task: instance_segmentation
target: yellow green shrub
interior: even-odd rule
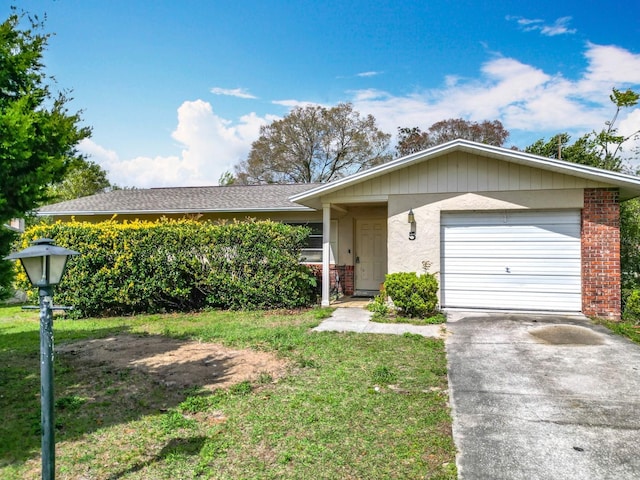
[[[91,316],[197,310],[208,307],[225,309],[294,308],[308,305],[313,301],[315,293],[315,279],[309,269],[299,263],[300,250],[309,234],[309,229],[268,221],[221,223],[217,224],[192,220],[165,220],[155,222],[139,221],[122,223],[110,221],[100,223],[74,222],[35,226],[23,233],[21,249],[31,241],[40,237],[52,238],[57,245],[79,251],[81,255],[71,259],[62,281],[55,291],[56,303],[75,306],[81,316]],[[26,288],[26,277],[22,274],[18,280]]]

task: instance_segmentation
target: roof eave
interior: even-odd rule
[[[374,178],[417,163],[458,150],[476,154],[482,154],[490,157],[536,168],[541,168],[560,173],[569,174],[591,180],[610,184],[620,188],[621,201],[640,196],[640,178],[635,176],[549,158],[514,150],[458,139],[400,158],[359,173],[355,174],[289,197],[290,201],[316,208],[321,204],[320,197],[350,185]]]
[[[285,207],[251,208],[223,209],[181,209],[133,210],[115,210],[105,211],[93,210],[71,211],[45,211],[39,210],[35,211],[35,215],[39,217],[54,216],[86,216],[109,215],[146,215],[169,214],[192,214],[215,213],[258,213],[281,212],[310,212],[315,211],[315,209],[300,205],[301,206]]]

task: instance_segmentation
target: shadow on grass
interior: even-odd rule
[[[110,480],[117,480],[130,474],[138,472],[155,463],[163,461],[168,457],[176,455],[179,456],[198,456],[206,441],[206,437],[200,436],[195,437],[179,438],[172,438],[159,453],[145,462],[140,462],[127,469],[107,477]]]
[[[188,396],[193,396],[198,391],[197,385],[171,384],[160,382],[152,367],[136,368],[131,363],[146,357],[168,353],[190,341],[170,339],[171,341],[152,342],[152,348],[119,363],[93,361],[85,359],[79,362],[74,352],[56,353],[54,364],[56,442],[71,441],[91,432],[114,425],[130,422],[150,414],[156,414],[177,406]],[[0,426],[0,467],[22,463],[39,455],[41,442],[40,413],[39,331],[0,333],[0,411],[2,415]],[[125,326],[80,330],[55,329],[56,350],[68,348],[66,340],[91,340],[87,344],[113,338],[117,347],[117,335],[126,334],[129,329]],[[220,379],[224,379],[229,359],[215,358],[216,372]],[[186,368],[195,363],[203,363],[203,358],[193,361],[182,361],[181,365]],[[193,440],[188,440],[181,448],[194,450]],[[176,440],[172,447],[180,446],[180,440]],[[171,442],[162,452],[171,450]],[[146,336],[152,339],[161,336]],[[215,359],[204,359],[205,363]]]

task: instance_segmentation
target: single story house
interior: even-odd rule
[[[117,213],[119,219],[197,216],[204,219],[261,218],[311,225],[313,233],[303,257],[322,271],[322,304],[328,306],[332,284],[337,281],[345,294],[378,292],[386,273],[427,270],[437,273],[440,283],[440,305],[445,308],[467,308],[564,311],[611,318],[620,317],[620,251],[619,202],[640,195],[640,178],[633,176],[463,140],[455,140],[326,184],[169,188],[115,191],[39,208],[37,214],[58,219],[105,220]]]

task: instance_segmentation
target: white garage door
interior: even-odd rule
[[[581,311],[581,279],[580,214],[578,210],[564,211],[518,211],[479,213],[447,213],[442,215],[441,248],[442,255],[441,274],[441,302],[444,307]]]

